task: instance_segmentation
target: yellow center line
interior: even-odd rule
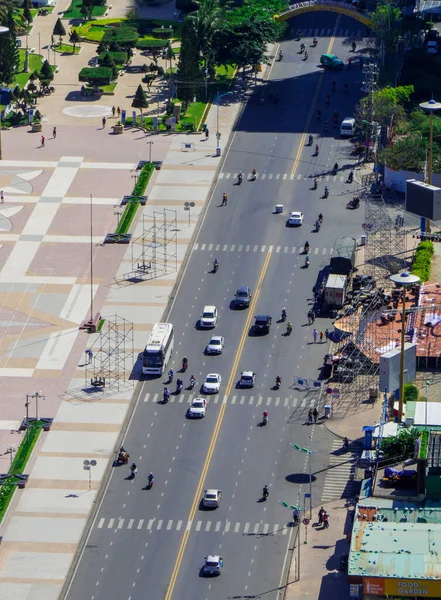
[[[297,170],[299,165],[302,152],[304,148],[307,134],[310,130],[310,126],[312,118],[323,81],[325,74],[324,69],[320,74],[319,79],[316,90],[306,122],[304,131],[301,138],[296,156],[294,160],[293,167],[291,172],[291,176],[295,174]],[[330,54],[335,41],[335,34],[330,39],[327,50],[326,54]],[[336,30],[338,26],[341,19],[341,15],[339,15],[337,19],[334,31]]]
[[[235,380],[235,375],[248,333],[256,304],[259,297],[272,254],[269,251],[266,256],[258,282],[255,293],[251,302],[247,318],[235,356],[225,394],[227,396],[231,390]],[[193,520],[199,503],[204,483],[211,461],[226,409],[226,403],[223,402],[220,409],[212,436],[207,454],[198,484],[188,518],[188,522]],[[170,600],[172,596],[189,536],[191,531],[187,528],[183,535],[167,591],[164,600]]]

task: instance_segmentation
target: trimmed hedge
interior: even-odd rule
[[[115,63],[115,64],[120,65],[126,64],[128,60],[128,56],[127,52],[119,51],[107,51],[98,55],[98,61],[100,65],[102,62],[107,54],[112,58]]]
[[[154,40],[150,38],[145,38],[143,39],[139,39],[136,44],[136,48],[142,50],[150,48],[163,48],[165,49],[168,45],[169,44],[168,40],[162,40],[158,39]]]
[[[129,201],[126,205],[115,232],[117,234],[124,234],[128,232],[140,204],[138,200],[134,199]],[[143,196],[151,176],[155,168],[154,164],[150,163],[146,163],[143,167],[138,178],[131,195],[136,197],[136,196]]]
[[[111,68],[107,67],[85,67],[80,70],[79,76],[79,81],[85,82],[100,83],[105,85],[110,83],[113,78],[113,73]]]
[[[155,28],[152,30],[152,34],[154,38],[158,39],[167,40],[172,38],[173,36],[173,28],[171,27],[166,28],[160,27],[162,28]]]
[[[434,252],[434,246],[433,242],[427,240],[419,243],[416,250],[413,263],[411,269],[411,273],[419,277],[423,283],[430,279],[431,267],[431,262],[432,256]]]
[[[124,26],[120,26],[120,27],[106,31],[102,39],[102,43],[109,44],[115,42],[119,44],[131,47],[135,47],[138,41],[139,35],[135,28]]]

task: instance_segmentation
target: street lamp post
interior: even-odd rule
[[[377,153],[378,131],[378,127],[379,127],[378,123],[374,122],[370,122],[366,120],[362,120],[362,123],[367,125],[373,128],[374,134],[374,157],[375,157],[374,161],[375,179],[376,183],[378,183],[378,158]],[[368,146],[369,144],[369,139],[368,141]]]
[[[40,30],[38,30],[38,35],[39,51],[39,55],[41,55],[41,43]]]
[[[419,283],[420,278],[407,272],[403,272],[397,275],[393,275],[389,278],[398,286],[402,286],[402,312],[401,335],[400,369],[399,407],[398,410],[398,423],[401,422],[403,410],[404,386],[404,377],[405,371],[404,367],[405,359],[405,341],[406,319],[406,287]]]
[[[310,438],[310,443],[309,448],[300,447],[298,444],[290,443],[291,447],[298,451],[308,455],[309,461],[309,494],[310,514],[310,518],[312,518],[312,455],[316,453],[317,451],[311,448],[312,435]]]
[[[152,145],[154,144],[154,140],[151,140],[147,141],[147,143],[149,146],[149,163],[153,162],[152,161]]]
[[[433,152],[433,113],[437,110],[441,110],[441,104],[433,99],[432,99],[427,102],[420,103],[420,107],[425,111],[429,111],[430,115],[430,123],[429,146],[429,156],[427,172],[427,181],[430,186],[432,183],[432,174]]]
[[[220,156],[221,154],[220,139],[221,135],[219,131],[219,102],[221,98],[227,95],[231,95],[232,93],[233,92],[228,92],[221,94],[218,92],[216,97],[217,113],[217,128],[216,137],[217,141],[216,150],[216,156]]]
[[[25,57],[24,70],[26,73],[29,72],[29,54],[28,41],[28,37],[29,21],[26,21],[26,50]]]

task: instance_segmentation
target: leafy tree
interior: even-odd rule
[[[195,33],[192,21],[187,17],[184,21],[182,31],[182,35],[180,55],[178,67],[178,97],[183,100],[187,105],[196,93],[202,81],[199,50],[194,35]]]
[[[95,0],[83,0],[82,5],[82,9],[86,10],[85,11],[85,15],[87,20],[91,20],[93,12],[93,10],[96,5],[94,1]],[[82,14],[84,13],[81,10]]]
[[[29,90],[25,88],[23,88],[19,94],[18,99],[19,97],[20,103],[20,107],[25,111],[27,110],[27,106],[33,103],[33,98]]]
[[[75,53],[76,45],[80,43],[81,39],[76,29],[75,29],[71,31],[69,35],[69,40],[70,42],[73,46],[73,54]]]
[[[32,14],[30,8],[31,8],[29,0],[26,0],[24,4],[23,11],[23,16],[25,20],[26,20],[28,24],[32,23],[33,19]]]
[[[408,383],[404,385],[404,391],[403,402],[406,403],[409,401],[417,401],[418,399],[419,393],[418,389],[415,385],[411,383]]]
[[[0,82],[5,83],[9,83],[13,80],[18,64],[19,59],[18,50],[16,44],[16,37],[14,31],[12,30],[0,35]]]
[[[176,58],[172,48],[171,45],[168,45],[164,51],[164,57],[166,61],[169,61],[169,65],[170,71],[172,68],[172,61],[176,60],[174,59]]]
[[[59,36],[59,40],[60,46],[62,43],[62,37],[66,35],[66,31],[62,22],[60,18],[58,18],[55,24],[53,31],[53,35],[55,35]]]
[[[107,67],[111,69],[113,78],[116,78],[118,73],[118,69],[114,60],[110,54],[106,53],[103,58],[100,62],[100,66]]]
[[[380,151],[379,156],[379,160],[396,171],[401,169],[413,171],[421,173],[424,169],[427,154],[428,144],[427,140],[420,136],[413,135],[395,141],[393,145],[387,147]]]
[[[142,84],[139,84],[137,89],[131,106],[135,108],[147,108],[149,105],[146,95],[141,85]]]
[[[8,15],[13,13],[15,9],[20,7],[22,4],[22,0],[0,0],[0,21],[3,25],[7,19],[8,21]],[[10,27],[10,23],[7,23],[7,26]]]
[[[144,53],[153,60],[156,65],[158,64],[158,59],[162,56],[163,52],[163,48],[159,46],[150,46],[146,48],[145,47]]]
[[[401,29],[401,21],[402,15],[401,10],[387,0],[381,0],[374,11],[371,16],[372,20],[372,29],[376,34],[378,41],[379,41],[385,44],[387,50],[394,50],[398,41]]]
[[[42,65],[38,78],[41,80],[41,79],[50,80],[50,81],[54,78],[54,74],[52,69],[48,61],[45,61]]]
[[[387,87],[373,93],[371,97],[364,97],[357,108],[357,117],[361,120],[369,120],[373,117],[378,123],[384,123],[388,125],[392,123],[397,126],[404,122],[406,118],[405,106],[410,104],[410,96],[414,91],[414,87],[410,85],[411,86]]]
[[[395,460],[398,462],[406,459],[412,457],[415,450],[415,443],[419,436],[417,429],[404,429],[399,432],[397,436],[383,439],[381,448],[384,454],[384,459],[390,461]]]
[[[189,15],[188,19],[193,29],[192,36],[202,57],[204,58],[205,68],[213,57],[212,45],[215,34],[222,28],[224,19],[224,13],[219,3],[219,0],[201,0],[199,9],[196,12]]]

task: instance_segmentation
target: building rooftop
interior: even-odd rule
[[[441,580],[441,507],[418,507],[390,508],[367,503],[357,506],[352,535],[349,562],[349,575],[419,579],[428,579]]]

